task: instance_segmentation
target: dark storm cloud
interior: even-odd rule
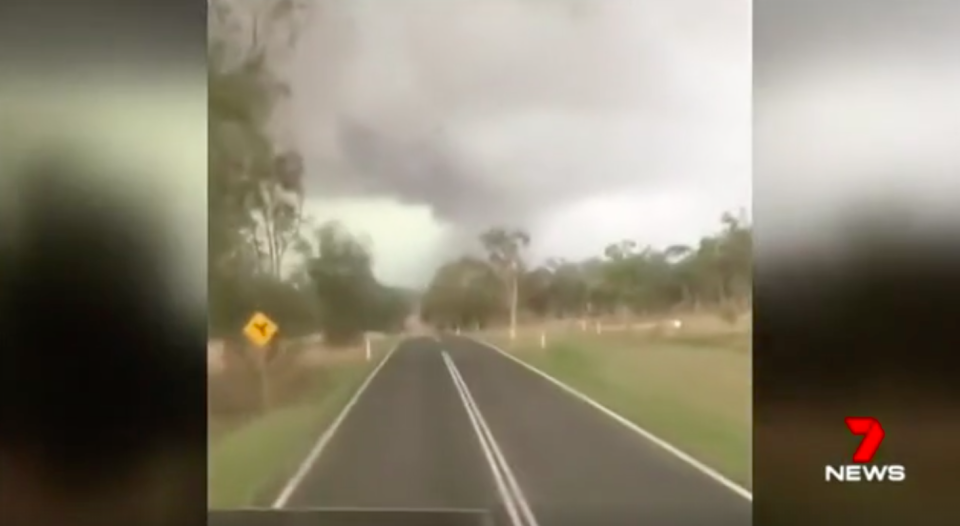
[[[362,175],[351,186],[353,192],[375,195],[391,195],[403,201],[416,204],[429,203],[434,213],[441,218],[456,218],[460,223],[477,224],[488,219],[490,208],[521,210],[511,194],[499,190],[491,185],[457,155],[452,146],[439,134],[413,141],[405,142],[390,138],[375,128],[343,118],[336,126],[344,160],[349,164],[352,173]],[[477,203],[486,203],[486,207],[478,207]]]
[[[749,3],[741,0],[624,1],[551,3],[516,0],[487,0],[473,3],[421,0],[400,3],[360,0],[353,2],[316,2],[293,60],[287,66],[295,98],[285,117],[305,158],[311,194],[325,199],[340,196],[390,196],[406,202],[429,205],[440,219],[458,225],[477,225],[492,219],[521,223],[588,196],[640,187],[687,186],[706,192],[741,192],[749,183],[747,142],[749,127]],[[730,153],[743,150],[741,159]]]

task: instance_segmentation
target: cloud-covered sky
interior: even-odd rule
[[[463,3],[446,0],[356,0],[349,2],[316,1],[309,10],[296,48],[284,67],[294,93],[280,120],[287,137],[304,155],[309,191],[308,211],[320,218],[338,218],[371,236],[382,279],[412,284],[424,281],[444,258],[469,245],[478,231],[493,224],[528,228],[534,239],[533,256],[584,257],[598,252],[606,243],[627,237],[655,245],[692,241],[716,228],[721,211],[750,206],[751,20],[749,0],[481,0]]]

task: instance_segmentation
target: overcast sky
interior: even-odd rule
[[[480,0],[469,2],[442,0],[357,0],[349,2],[314,1],[295,51],[285,66],[294,96],[280,119],[287,138],[304,154],[309,190],[308,212],[321,219],[335,217],[372,237],[379,275],[390,282],[421,284],[445,258],[467,246],[478,231],[493,224],[527,228],[534,238],[533,257],[582,257],[598,253],[606,243],[629,237],[654,246],[693,241],[716,228],[721,212],[750,206],[751,24],[749,0],[612,0],[596,1]]]

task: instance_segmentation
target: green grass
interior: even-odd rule
[[[535,346],[519,346],[517,356],[573,387],[743,485],[750,488],[751,390],[750,354],[743,351],[741,341],[719,339],[712,343],[704,339],[691,340],[595,335],[570,335],[554,341],[545,351]]]
[[[209,509],[227,509],[253,505],[271,497],[264,493],[279,487],[305,457],[323,429],[333,420],[362,382],[375,362],[340,364],[318,370],[317,382],[301,404],[277,410],[224,434],[211,444],[208,464],[208,495]]]

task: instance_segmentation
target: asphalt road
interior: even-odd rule
[[[750,502],[604,414],[494,350],[462,337],[408,339],[389,356],[283,506],[287,510],[322,507],[359,508],[409,508],[494,509],[496,520],[510,526],[613,526],[710,524],[735,526],[751,524]]]

